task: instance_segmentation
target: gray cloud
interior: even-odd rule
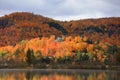
[[[112,15],[112,17],[116,16],[120,17],[120,0],[0,0],[0,15],[2,15],[9,14],[9,13],[22,11],[27,12],[33,12],[37,14],[40,14],[44,16],[50,17],[55,19],[64,20],[78,19],[89,18],[107,17],[111,17]]]

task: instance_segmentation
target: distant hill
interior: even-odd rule
[[[110,44],[116,44],[120,45],[120,17],[103,18],[97,19],[86,19],[82,20],[62,21],[54,20],[50,18],[44,17],[40,15],[36,15],[32,13],[24,12],[18,12],[14,13],[0,17],[0,46],[13,45],[15,45],[16,44],[22,40],[29,40],[33,38],[40,37],[48,36],[49,37],[51,35],[61,36],[62,35],[69,36],[67,35],[76,36],[80,36],[82,37],[87,36],[89,39],[91,43],[99,42],[100,41],[105,43],[106,42]]]

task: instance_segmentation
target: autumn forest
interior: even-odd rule
[[[100,68],[104,69],[109,68],[105,65],[109,65],[111,69],[113,69],[112,65],[120,65],[120,18],[118,17],[103,18],[93,19],[73,20],[71,21],[60,21],[56,20],[46,17],[44,17],[40,15],[36,15],[32,13],[24,12],[18,12],[0,17],[0,63],[0,68],[6,67],[7,68],[26,68],[24,67],[30,68],[28,67],[37,68]],[[99,65],[96,67],[94,66]]]

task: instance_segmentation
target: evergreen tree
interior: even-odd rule
[[[33,50],[29,49],[27,51],[26,57],[26,61],[28,64],[29,65],[33,64],[35,59],[35,58]]]

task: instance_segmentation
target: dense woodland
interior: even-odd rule
[[[101,62],[106,64],[110,63],[111,64],[120,64],[120,18],[118,17],[105,18],[95,19],[78,20],[74,21],[60,21],[51,19],[40,15],[36,15],[32,13],[22,12],[13,13],[9,15],[6,15],[2,17],[0,17],[0,61],[5,62],[9,62],[14,61],[15,63],[22,62],[26,62],[30,65],[36,62],[41,63],[67,63],[78,64],[82,61],[93,62]]]
[[[13,46],[22,40],[29,40],[33,38],[40,37],[44,36],[43,37],[47,36],[48,37],[51,35],[61,36],[62,35],[69,36],[67,35],[74,36],[80,36],[82,37],[87,36],[93,43],[96,42],[101,42],[105,43],[106,42],[110,44],[116,44],[120,45],[120,41],[119,43],[120,37],[120,18],[109,18],[91,19],[82,20],[72,21],[58,21],[45,17],[44,17],[40,15],[34,15],[33,13],[21,12],[23,13],[18,12],[20,13],[13,13],[9,15],[6,15],[2,17],[0,17],[0,46],[13,45]]]

